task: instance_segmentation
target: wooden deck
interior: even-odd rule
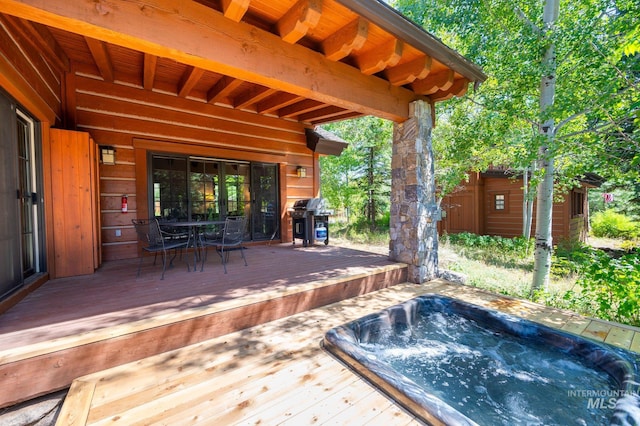
[[[162,282],[160,265],[154,266],[152,258],[145,259],[140,277],[136,277],[138,260],[105,263],[96,274],[48,282],[0,317],[0,408],[69,386],[77,377],[186,346],[406,281],[406,265],[391,263],[385,255],[331,246],[318,245],[306,248],[283,244],[268,246],[252,246],[245,252],[249,265],[245,267],[238,253],[231,253],[225,276],[219,257],[211,254],[202,271],[188,272],[185,263],[176,259],[176,266],[167,272]]]
[[[420,424],[416,419],[344,366],[321,348],[320,343],[327,329],[425,293],[439,293],[518,315],[595,339],[640,352],[640,329],[589,319],[567,312],[484,292],[474,288],[437,281],[424,285],[405,283],[278,320],[80,378],[75,381],[63,406],[57,425],[128,425],[149,424],[182,425],[199,424],[284,425],[321,424],[380,424],[399,425]]]

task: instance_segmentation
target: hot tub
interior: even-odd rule
[[[427,424],[468,425],[563,424],[640,424],[640,355],[516,317],[439,295],[425,295],[329,330],[322,341],[325,348]]]

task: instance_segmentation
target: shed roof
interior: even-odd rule
[[[98,76],[108,82],[138,86],[151,90],[173,93],[177,96],[301,122],[312,126],[362,115],[373,115],[401,122],[408,117],[408,103],[418,99],[435,102],[464,94],[470,83],[478,83],[487,78],[478,67],[385,4],[376,0],[98,0],[90,2],[70,2],[66,0],[3,0],[0,4],[3,20],[20,28],[24,34],[38,36],[32,41],[39,44],[52,63],[66,71],[73,60],[77,72]]]

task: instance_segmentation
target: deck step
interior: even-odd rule
[[[371,269],[367,272],[299,284],[281,289],[252,293],[246,296],[194,308],[167,312],[148,318],[50,340],[46,340],[0,352],[0,375],[3,379],[2,388],[10,391],[0,392],[0,407],[6,407],[38,396],[69,387],[74,379],[91,373],[138,360],[248,328],[405,282],[407,275],[406,264],[390,264]]]

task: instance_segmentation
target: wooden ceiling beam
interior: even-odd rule
[[[226,98],[236,89],[243,84],[242,80],[227,76],[223,76],[207,93],[207,102],[211,103],[222,102]]]
[[[403,87],[392,86],[385,79],[364,75],[352,65],[331,61],[322,54],[299,44],[288,44],[275,35],[244,22],[237,23],[224,17],[221,13],[195,1],[177,2],[166,0],[111,0],[107,2],[80,2],[64,0],[1,0],[0,12],[97,39],[124,47],[240,79],[350,110],[399,122],[406,120],[409,113],[408,103],[424,98]],[[170,31],[158,31],[159,27],[172,29]]]
[[[322,44],[322,49],[328,60],[337,61],[346,57],[353,51],[362,48],[368,37],[369,22],[363,18],[358,18],[345,26],[327,38]]]
[[[402,56],[404,44],[401,40],[394,39],[381,46],[379,46],[370,50],[362,55],[357,57],[356,61],[362,73],[367,75],[371,75],[381,71],[388,67],[393,67],[398,63]]]
[[[305,36],[310,28],[315,27],[319,22],[322,12],[322,4],[321,0],[299,0],[276,24],[277,32],[284,41],[291,44],[295,43]]]
[[[272,113],[278,110],[303,100],[301,96],[284,92],[278,92],[278,93],[262,101],[257,104],[257,112],[261,114],[267,114]]]
[[[325,106],[325,107],[303,114],[297,116],[298,121],[304,122],[308,123],[313,121],[317,122],[329,119],[333,117],[340,116],[344,114],[345,110],[339,107],[333,106]]]
[[[235,108],[242,109],[248,108],[251,105],[257,104],[259,102],[277,92],[274,89],[262,86],[255,86],[250,89],[244,92],[234,98],[233,103]]]
[[[455,80],[451,86],[451,87],[446,90],[441,90],[430,96],[433,102],[447,100],[454,96],[459,97],[463,96],[467,92],[470,81],[465,78],[460,78],[462,79]]]
[[[430,75],[423,79],[415,81],[411,84],[412,89],[417,93],[424,95],[430,95],[440,91],[446,91],[453,84],[455,75],[452,70],[448,70]]]
[[[356,112],[352,111],[344,110],[342,114],[320,119],[314,119],[309,121],[310,124],[315,125],[324,124],[351,119],[364,116],[363,114]]]
[[[293,117],[325,107],[326,105],[321,102],[309,99],[307,99],[294,104],[283,108],[278,111],[278,116],[282,118],[289,118]]]
[[[61,71],[70,71],[70,61],[63,49],[54,38],[45,26],[22,19],[6,15],[3,16],[5,24],[10,26],[12,30],[21,34],[27,42],[31,44],[35,49],[41,51],[46,60],[57,69]]]
[[[94,60],[104,81],[111,82],[115,80],[113,64],[105,42],[86,36],[84,38],[88,46]]]
[[[205,72],[205,70],[191,66],[189,66],[183,75],[180,82],[178,86],[178,93],[177,93],[179,97],[186,97],[196,85]]]
[[[391,84],[398,86],[405,85],[414,81],[426,78],[431,69],[432,63],[432,58],[428,56],[425,56],[409,62],[385,70],[385,75]]]
[[[250,0],[222,0],[222,5],[223,13],[225,17],[232,20],[236,22],[240,22],[246,13],[248,9],[250,4]]]
[[[158,58],[157,56],[150,54],[146,53],[144,54],[143,75],[143,85],[144,89],[149,90],[153,89],[156,72],[156,69]]]

